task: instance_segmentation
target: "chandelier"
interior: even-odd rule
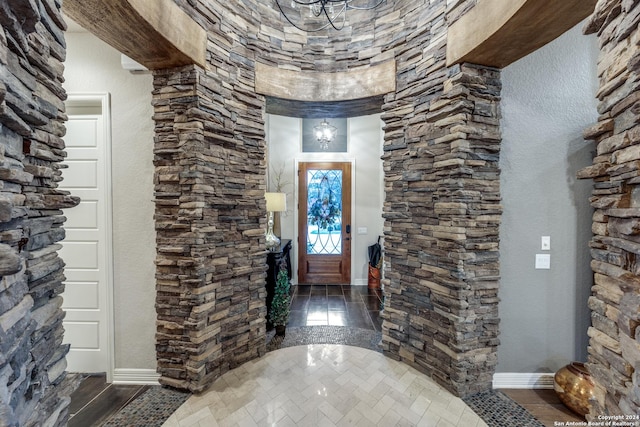
[[[330,26],[337,30],[341,30],[344,26],[346,21],[346,11],[350,9],[359,10],[369,10],[374,9],[387,0],[275,0],[278,7],[282,14],[289,23],[300,30],[308,32],[314,32],[324,30]],[[290,8],[282,7],[286,2],[290,2]],[[304,23],[298,23],[294,22],[295,19]],[[289,10],[288,14],[285,10]]]
[[[328,150],[330,143],[334,141],[337,133],[337,128],[329,124],[325,118],[319,125],[314,126],[314,130],[315,134],[317,140],[320,145],[321,149]]]

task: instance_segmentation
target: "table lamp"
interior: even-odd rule
[[[286,211],[286,193],[279,193],[265,192],[266,208],[268,212],[268,228],[266,234],[266,245],[268,250],[274,250],[280,246],[280,239],[273,233],[274,217],[274,212],[281,212]]]

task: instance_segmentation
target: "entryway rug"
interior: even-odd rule
[[[130,403],[104,423],[101,426],[108,427],[160,427],[191,395],[191,393],[177,390],[160,386],[153,386]]]
[[[305,326],[301,327],[287,327],[285,337],[275,336],[274,329],[267,334],[267,351],[271,351],[283,348],[301,345],[320,344],[336,344],[353,346],[381,352],[379,344],[381,340],[381,333],[374,330],[341,326]]]
[[[462,399],[476,414],[482,418],[489,427],[545,427],[526,410],[500,391],[491,390],[489,391],[478,393]]]

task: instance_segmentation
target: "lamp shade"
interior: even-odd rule
[[[266,210],[270,212],[282,212],[286,211],[286,193],[279,193],[265,192],[266,204]]]

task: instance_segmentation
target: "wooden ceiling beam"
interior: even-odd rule
[[[266,112],[273,114],[309,118],[335,118],[380,113],[383,102],[383,95],[396,91],[396,62],[392,60],[368,67],[344,72],[307,72],[284,69],[257,62],[255,71],[256,83],[256,92],[266,96]]]
[[[150,69],[165,69],[190,64],[197,64],[206,69],[206,53],[207,35],[205,30],[200,26],[171,0],[64,0],[63,5],[63,12],[83,27],[116,49]]]
[[[481,0],[467,13],[452,25],[449,29],[447,47],[447,66],[465,62],[502,68],[533,52],[561,35],[593,13],[597,0]]]
[[[265,95],[283,99],[313,102],[332,102],[359,99],[383,95],[395,91],[396,87],[396,66],[395,61],[387,61],[370,67],[342,72],[304,72],[285,69],[256,62],[256,92]]]

